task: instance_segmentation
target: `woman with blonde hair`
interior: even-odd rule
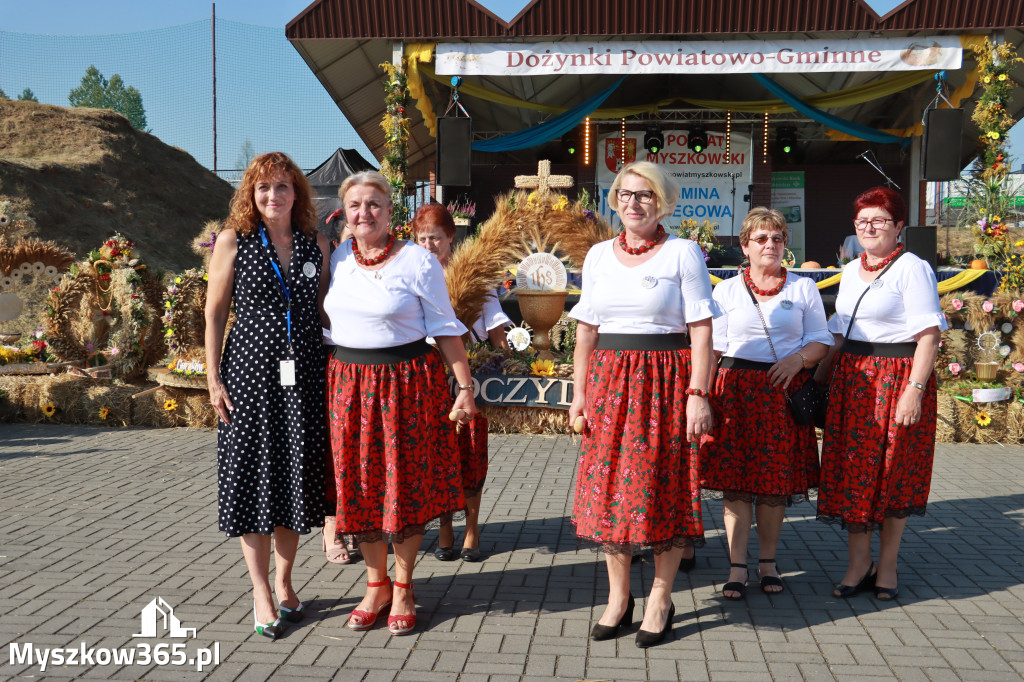
[[[661,223],[675,208],[680,189],[660,167],[647,161],[624,165],[611,187],[610,198],[624,229],[616,238],[594,245],[584,259],[581,299],[569,314],[578,320],[574,365],[575,394],[568,413],[572,423],[582,416],[587,426],[581,450],[572,519],[580,539],[598,544],[604,551],[609,580],[608,604],[591,634],[593,640],[607,640],[632,623],[635,600],[630,591],[630,558],[637,548],[650,547],[654,550],[655,573],[636,644],[643,649],[663,641],[671,628],[674,611],[672,587],[684,550],[703,542],[696,449],[701,437],[713,427],[707,388],[712,366],[712,318],[719,313],[701,250],[694,242],[668,235]]]
[[[346,623],[354,631],[369,630],[387,610],[389,632],[401,636],[414,630],[417,623],[412,575],[426,525],[444,520],[465,506],[454,430],[448,414],[464,425],[476,415],[472,379],[462,338],[467,329],[454,316],[440,263],[430,252],[413,243],[397,239],[390,229],[392,206],[389,183],[381,174],[369,170],[349,176],[338,189],[353,238],[341,243],[331,256],[331,283],[324,305],[335,350],[328,364],[328,410],[334,465],[337,534],[354,536],[367,566],[367,592]],[[459,386],[453,404],[443,363],[447,363]],[[395,580],[390,580],[387,563],[389,542],[395,553]],[[425,340],[433,336],[441,353],[437,354]]]

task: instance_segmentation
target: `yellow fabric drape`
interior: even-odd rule
[[[988,270],[965,270],[954,276],[942,282],[938,283],[938,293],[941,295],[957,289],[963,288],[988,272]]]
[[[437,137],[437,127],[436,116],[429,98],[426,94],[420,73],[420,65],[432,61],[435,43],[410,43],[405,46],[406,70],[407,85],[416,105],[422,116],[424,123],[432,137]],[[432,68],[429,75],[433,76]]]
[[[942,282],[938,283],[937,288],[938,294],[941,295],[967,286],[989,271],[985,270],[964,270],[958,274]],[[841,272],[816,283],[818,289],[823,290],[835,285],[839,284],[842,274]],[[722,281],[723,279],[710,274],[710,277],[713,287]]]

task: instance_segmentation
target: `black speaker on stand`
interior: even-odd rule
[[[929,109],[925,111],[922,157],[922,175],[925,180],[938,181],[959,179],[961,170],[961,145],[964,127],[964,118],[965,114],[963,109]]]
[[[905,226],[902,232],[902,238],[905,249],[930,264],[934,272],[937,266],[937,226],[931,225]]]
[[[436,168],[436,181],[438,185],[462,187],[471,185],[471,165],[472,119],[467,117],[438,117]]]

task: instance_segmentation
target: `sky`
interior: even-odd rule
[[[144,32],[139,39],[147,43],[159,40],[163,34],[157,30],[189,24],[197,25],[211,17],[211,3],[207,0],[175,0],[171,2],[148,0],[0,0],[0,31],[35,35],[0,43],[0,76],[4,75],[4,56],[11,62],[11,45],[26,43],[36,46],[48,44],[39,36],[47,36],[54,46],[61,45],[60,36],[98,36]],[[174,64],[127,65],[108,58],[108,65],[96,64],[105,77],[119,72],[127,85],[136,85],[142,93],[151,131],[169,144],[185,148],[208,167],[212,162],[212,144],[208,144],[202,117],[185,118],[182,112],[208,106],[206,100],[176,104],[172,93],[198,89],[194,82],[209,82],[199,66],[196,73],[186,74]],[[314,166],[338,146],[353,146],[370,160],[369,153],[321,86],[315,81],[297,53],[285,42],[278,58],[306,80],[306,90],[287,91],[287,80],[280,95],[287,107],[289,97],[303,101],[296,137],[318,137],[321,144],[288,150],[304,168]],[[257,154],[279,144],[269,132],[251,129],[251,111],[233,123],[228,117],[233,112],[220,112],[221,88],[227,98],[233,85],[242,97],[248,96],[247,86],[267,82],[265,68],[258,64],[235,65],[243,71],[221,81],[221,38],[218,32],[218,168],[232,168],[244,141],[253,141]],[[215,9],[218,20],[281,29],[313,0],[219,0]],[[78,84],[88,64],[76,62],[72,65],[38,63],[34,80],[29,73],[23,79],[42,102],[66,106],[68,90]],[[528,0],[480,0],[482,4],[504,20],[511,20],[528,4]],[[900,0],[866,0],[880,16],[899,5]],[[8,97],[17,97],[24,86],[9,76],[0,82]],[[59,70],[63,65],[67,73],[47,84],[38,70]],[[1019,125],[1011,132],[1011,141],[1024,145],[1024,125]],[[167,103],[156,101],[157,87],[171,92]],[[247,41],[241,26],[235,25],[235,41]]]

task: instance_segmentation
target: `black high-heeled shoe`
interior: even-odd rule
[[[853,586],[842,584],[836,585],[834,596],[844,599],[847,599],[863,591],[871,589],[875,586],[875,582],[876,574],[873,560],[867,572],[857,585]]]
[[[896,599],[899,594],[899,587],[889,588],[877,585],[877,580],[873,581],[874,595],[877,600],[882,601],[891,601]]]
[[[664,626],[660,632],[656,632],[646,631],[642,629],[638,630],[635,640],[635,645],[639,648],[647,648],[655,645],[661,642],[665,639],[667,634],[671,629],[675,611],[674,612],[674,603],[670,608]]]
[[[631,593],[628,600],[626,611],[620,619],[615,625],[608,626],[599,624],[595,624],[592,630],[591,636],[593,641],[602,641],[610,639],[617,635],[619,629],[628,627],[632,624],[635,601]]]
[[[692,557],[682,557],[679,566],[679,571],[682,572],[687,573],[693,570],[696,566],[696,562],[695,549]]]

